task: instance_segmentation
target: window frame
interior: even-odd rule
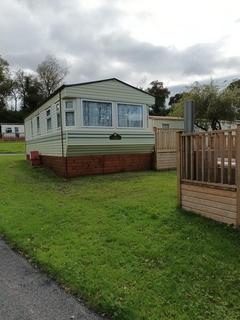
[[[126,102],[118,102],[120,101],[116,102],[116,116],[117,126],[115,126],[119,129],[123,129],[140,130],[144,130],[145,128],[145,105],[143,104],[134,103]],[[141,106],[142,112],[142,126],[140,127],[125,127],[119,126],[119,120],[118,105],[128,105],[137,106]]]
[[[170,129],[170,124],[168,123],[162,123],[162,129],[166,130]],[[163,126],[168,126],[166,127]]]
[[[5,133],[9,134],[12,133],[13,133],[12,127],[6,127],[5,129]]]
[[[113,129],[114,127],[114,117],[113,102],[111,101],[102,100],[90,99],[81,99],[81,127],[86,128],[98,128],[109,129]],[[84,112],[83,103],[84,101],[89,102],[93,102],[106,103],[111,104],[111,126],[90,126],[84,125]]]
[[[47,132],[52,130],[52,118],[51,108],[50,106],[47,110],[46,108],[46,128]],[[48,120],[50,120],[51,126],[49,129],[48,127]],[[49,111],[49,116],[48,114]]]
[[[66,128],[72,128],[76,127],[76,116],[75,105],[74,100],[70,99],[68,99],[64,101],[64,124]],[[74,116],[74,125],[67,125],[66,120],[66,113],[70,112],[73,112]],[[72,107],[70,108],[65,107],[67,106],[67,102],[71,102],[72,103]],[[61,116],[60,117],[61,119]]]
[[[61,127],[61,115],[60,104],[58,101],[55,105],[56,113],[56,127],[58,131]],[[59,127],[58,124],[58,116],[59,118]]]
[[[36,132],[38,136],[40,133],[40,116],[39,113],[36,117]]]

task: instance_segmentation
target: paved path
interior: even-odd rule
[[[83,304],[79,302],[73,297],[57,286],[55,282],[50,279],[39,271],[35,269],[20,255],[11,250],[9,246],[4,241],[0,240],[0,320],[65,320],[69,319],[80,320],[100,320],[101,318],[86,308]]]

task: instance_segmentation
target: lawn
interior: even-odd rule
[[[88,305],[101,313],[105,313],[115,319],[153,320],[166,319],[177,319],[182,320],[191,319],[240,319],[240,232],[193,214],[186,213],[176,208],[176,177],[174,172],[153,172],[129,173],[79,178],[70,181],[66,181],[41,168],[32,168],[23,160],[23,156],[0,157],[0,177],[2,184],[0,203],[0,232],[9,242],[27,255],[32,260],[75,294],[83,298]]]
[[[25,153],[25,142],[23,141],[3,141],[5,142],[0,142],[0,153]]]

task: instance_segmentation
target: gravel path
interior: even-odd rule
[[[0,240],[0,320],[65,320],[69,319],[80,320],[98,320],[103,319],[94,313],[88,310],[85,306],[70,295],[65,293],[57,284],[46,276],[46,275],[35,269],[20,255],[14,252],[4,241]]]

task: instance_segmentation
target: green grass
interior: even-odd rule
[[[0,153],[25,153],[25,142],[23,141],[3,141],[5,142],[0,142]]]
[[[222,319],[240,319],[240,232],[193,214],[186,213],[176,208],[176,178],[174,172],[159,173],[155,172],[129,173],[79,178],[71,181],[65,181],[42,169],[29,167],[20,155],[15,157],[1,157],[0,162],[0,177],[2,184],[0,202],[0,231],[9,241],[50,274],[74,293],[82,297],[88,305],[117,319],[145,319],[149,320],[170,319]]]

